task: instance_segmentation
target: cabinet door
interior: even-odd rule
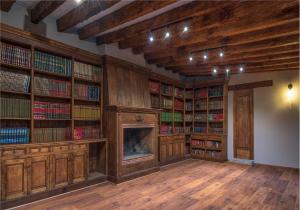
[[[175,141],[173,144],[173,158],[177,159],[178,157],[179,159],[179,145],[180,147],[179,143],[181,142]]]
[[[88,163],[87,155],[87,151],[78,151],[80,152],[73,153],[73,160],[72,165],[73,163],[73,181],[74,183],[79,182],[86,180],[87,176],[87,161]]]
[[[45,156],[40,156],[32,157],[28,159],[29,164],[28,175],[28,191],[31,193],[36,193],[45,191],[49,190],[50,182],[50,175],[49,171],[50,163],[50,156],[48,155],[43,155]]]
[[[2,175],[1,179],[2,183],[1,182],[2,194],[2,200],[5,200],[12,199],[24,196],[27,194],[27,166],[26,159],[24,158],[17,158],[19,159],[3,160],[2,163],[2,167],[1,171]]]
[[[70,156],[67,152],[66,154],[54,154],[52,157],[52,174],[51,184],[52,188],[56,188],[63,187],[69,184],[70,178]]]
[[[173,159],[173,142],[171,141],[169,141],[167,145],[167,159],[169,160]]]
[[[160,143],[159,153],[160,151],[159,160],[161,162],[165,162],[167,159],[167,144],[163,143]]]
[[[179,151],[180,155],[179,153],[181,159],[182,158],[185,156],[185,142],[183,141],[182,140],[179,144]]]

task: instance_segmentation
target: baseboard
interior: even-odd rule
[[[236,163],[241,164],[250,165],[254,165],[254,163],[255,165],[254,160],[250,160],[240,159],[229,159],[228,162]]]
[[[254,163],[254,165],[261,166],[275,167],[280,168],[288,169],[293,170],[299,170],[299,168],[285,166],[275,165],[268,164],[258,163]]]

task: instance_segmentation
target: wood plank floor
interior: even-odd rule
[[[117,185],[109,183],[91,187],[24,206],[17,208],[19,210],[23,209],[37,210],[46,209],[81,210],[85,209],[89,210],[100,209],[124,209],[128,210],[143,209],[166,209],[170,210],[191,209],[286,209],[299,209],[299,172],[295,170],[277,167],[261,166],[250,166],[231,163],[218,163],[199,160],[188,160],[162,168],[159,172],[133,180]]]

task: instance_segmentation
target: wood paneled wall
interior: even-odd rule
[[[150,73],[150,70],[122,60],[108,56],[103,56],[104,68],[104,105],[111,105],[131,107],[147,108],[151,108],[150,95],[148,89],[148,81]]]

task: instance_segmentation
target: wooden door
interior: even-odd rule
[[[17,158],[15,159],[8,160],[4,160],[3,159],[1,172],[2,174],[1,180],[2,200],[5,200],[12,199],[25,196],[27,193],[27,166],[26,159],[24,158]]]
[[[46,155],[42,156],[35,156],[28,159],[29,164],[28,177],[28,191],[31,193],[36,193],[46,191],[50,189],[50,173],[49,169],[50,165],[50,155]]]
[[[54,154],[52,158],[52,178],[51,180],[52,188],[56,188],[63,187],[68,185],[70,180],[70,164],[71,160],[70,159],[70,155],[67,153],[63,154]]]
[[[159,151],[159,161],[161,162],[165,162],[167,159],[167,145],[165,141],[160,140]]]
[[[234,157],[237,158],[244,159],[253,160],[254,156],[253,147],[254,147],[253,142],[253,89],[249,89],[245,90],[238,90],[234,92]]]

